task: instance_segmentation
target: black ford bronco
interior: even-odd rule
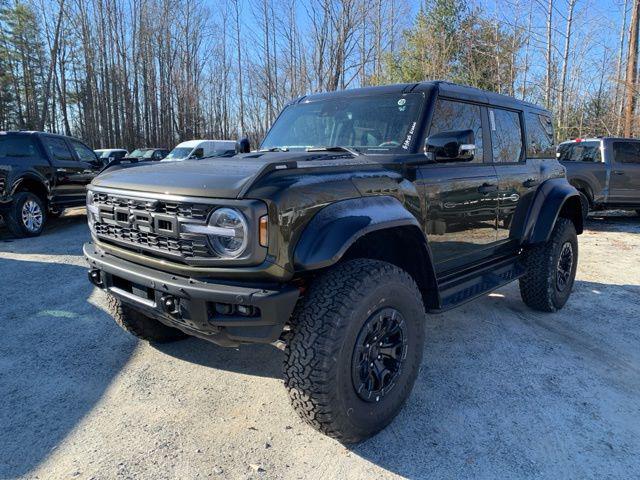
[[[287,105],[256,151],[225,158],[125,167],[103,173],[92,182],[87,195],[88,217],[93,241],[84,245],[91,283],[107,291],[110,310],[119,325],[136,336],[157,343],[193,335],[227,347],[247,343],[280,343],[285,349],[284,377],[294,408],[311,426],[346,443],[361,441],[388,425],[412,390],[422,359],[426,312],[442,312],[518,279],[523,302],[536,310],[552,312],[563,307],[571,292],[578,256],[577,234],[582,233],[581,198],[555,157],[549,113],[533,105],[495,94],[438,81],[369,88],[305,96]]]

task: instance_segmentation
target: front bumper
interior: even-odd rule
[[[236,346],[242,343],[272,343],[278,339],[298,300],[300,290],[290,285],[266,288],[252,287],[187,278],[145,267],[119,258],[102,251],[92,243],[84,243],[83,252],[90,266],[89,274],[92,282],[133,308],[165,324],[183,331],[188,334],[208,340],[223,346]]]

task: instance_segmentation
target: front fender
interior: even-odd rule
[[[565,209],[574,223],[577,233],[583,233],[583,222],[580,207],[580,196],[576,188],[569,184],[566,178],[555,178],[547,180],[540,185],[531,204],[526,221],[522,238],[522,243],[528,245],[546,242],[549,239],[559,215]]]
[[[294,265],[297,270],[312,270],[329,266],[336,263],[356,240],[366,234],[378,230],[402,226],[415,226],[420,228],[419,222],[401,203],[398,199],[388,196],[371,196],[345,200],[331,204],[318,212],[305,228],[294,250]]]

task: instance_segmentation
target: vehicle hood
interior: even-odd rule
[[[92,185],[101,187],[144,192],[215,198],[238,198],[254,180],[275,169],[276,166],[286,164],[295,167],[297,162],[310,162],[321,165],[336,165],[348,160],[361,162],[364,157],[353,158],[349,155],[309,152],[253,152],[232,157],[182,161],[158,162],[120,166],[108,169],[94,179]]]

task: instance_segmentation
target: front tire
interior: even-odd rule
[[[155,343],[166,343],[180,340],[188,336],[179,330],[165,325],[160,322],[145,315],[138,311],[131,308],[112,295],[108,294],[107,303],[109,311],[117,324],[124,330],[140,339]]]
[[[563,218],[558,218],[550,239],[544,244],[536,246],[525,252],[525,262],[526,274],[520,278],[519,283],[522,300],[532,309],[547,312],[554,312],[562,308],[568,299],[574,283],[576,273],[578,257],[578,247],[577,236],[574,224],[570,220]]]
[[[389,424],[398,413],[412,390],[422,359],[424,335],[425,312],[420,291],[410,275],[394,265],[376,260],[355,259],[336,266],[314,282],[295,312],[293,333],[287,346],[284,367],[285,383],[293,406],[303,420],[321,432],[344,443],[356,443],[373,435]]]
[[[46,218],[46,211],[44,203],[40,198],[31,192],[26,191],[16,193],[13,202],[9,208],[6,215],[6,221],[9,231],[15,236],[19,238],[39,236],[43,231]]]

